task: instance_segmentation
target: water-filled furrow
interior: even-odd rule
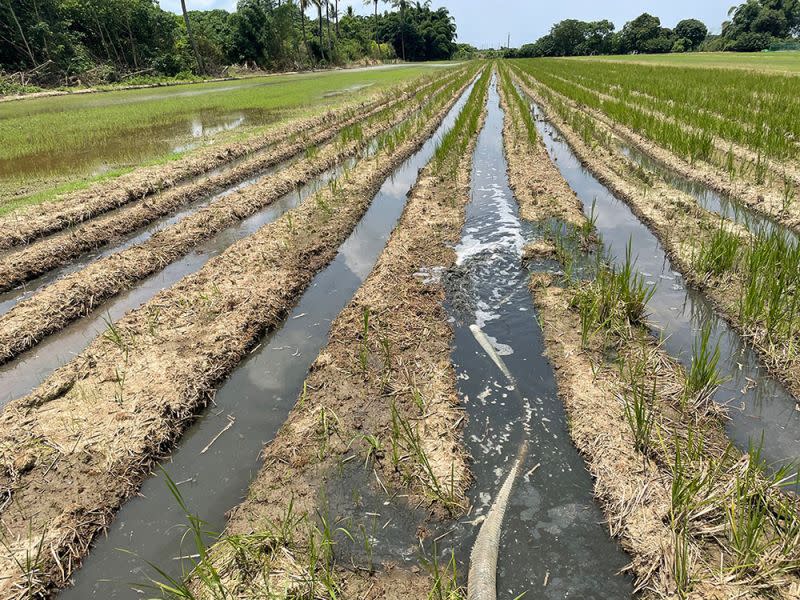
[[[756,354],[728,324],[716,314],[710,301],[699,292],[687,286],[681,274],[675,270],[658,239],[633,213],[628,206],[595,178],[582,164],[541,111],[534,105],[537,128],[544,141],[550,156],[581,201],[587,216],[591,213],[593,203],[597,229],[614,263],[619,264],[625,260],[625,249],[630,240],[637,269],[656,290],[648,306],[650,325],[663,339],[663,348],[687,368],[691,365],[692,347],[699,338],[702,327],[708,323],[711,328],[711,340],[718,340],[720,352],[719,373],[727,380],[714,392],[713,399],[728,408],[729,420],[726,427],[728,435],[737,447],[746,451],[751,444],[763,446],[763,458],[773,467],[796,461],[800,456],[800,412],[796,410],[796,401],[783,385],[768,373]]]
[[[522,441],[527,440],[530,448],[505,516],[499,550],[497,587],[501,597],[513,598],[525,592],[529,597],[559,599],[567,597],[623,598],[632,596],[632,581],[619,573],[629,559],[608,534],[602,512],[593,500],[593,484],[583,460],[571,442],[563,404],[559,398],[552,367],[544,356],[543,338],[527,284],[530,273],[522,264],[522,246],[538,237],[532,225],[521,221],[507,178],[502,139],[503,115],[495,85],[491,86],[486,123],[475,150],[472,177],[472,196],[457,253],[457,267],[446,275],[447,305],[455,333],[452,359],[456,369],[460,397],[464,400],[468,417],[465,436],[475,480],[469,495],[474,509],[469,518],[485,515],[515,460]],[[466,573],[469,553],[479,527],[462,522],[453,537],[461,572]],[[484,351],[472,330],[477,326],[489,339],[511,378]]]
[[[225,523],[225,513],[240,502],[259,466],[259,453],[264,444],[273,438],[300,394],[309,367],[327,340],[331,322],[347,304],[371,270],[402,212],[407,194],[417,178],[418,172],[432,157],[439,139],[453,124],[471,92],[471,84],[450,111],[433,136],[385,181],[363,218],[340,248],[335,260],[317,275],[281,327],[266,337],[245,362],[240,365],[218,391],[213,404],[181,438],[181,443],[164,466],[179,488],[189,508],[207,521],[210,530],[221,531]],[[174,575],[180,575],[184,557],[191,555],[195,548],[180,548],[185,517],[170,494],[162,475],[157,474],[143,483],[140,494],[122,507],[106,536],[99,540],[80,571],[75,574],[75,586],[62,592],[60,597],[80,599],[93,598],[116,599],[141,597],[140,589],[154,573],[147,565],[148,560]],[[233,426],[211,443],[232,420]]]
[[[780,233],[788,239],[797,240],[797,233],[768,217],[751,209],[746,205],[725,194],[718,192],[702,182],[685,177],[674,170],[623,140],[618,140],[617,145],[622,153],[637,165],[645,170],[653,173],[672,187],[692,196],[701,207],[724,218],[735,222],[743,226],[753,233],[766,232],[773,232]]]
[[[0,315],[4,314],[14,307],[54,281],[84,268],[91,263],[146,241],[159,232],[202,209],[215,201],[252,185],[262,178],[288,167],[299,159],[294,157],[290,159],[263,169],[254,175],[229,186],[222,190],[193,202],[175,212],[155,220],[143,227],[121,236],[113,242],[82,254],[68,264],[56,268],[13,289],[0,293]],[[123,207],[104,214],[111,215],[128,207]]]

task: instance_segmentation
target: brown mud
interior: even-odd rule
[[[392,150],[362,161],[360,169],[334,191],[327,188],[282,217],[232,246],[197,272],[124,317],[72,361],[57,371],[32,393],[7,405],[0,419],[0,486],[4,492],[2,516],[7,543],[0,559],[0,596],[47,594],[49,589],[65,585],[95,535],[107,525],[117,507],[136,490],[157,459],[165,454],[196,415],[213,397],[215,388],[270,329],[276,327],[314,275],[334,258],[338,248],[366,211],[377,189],[395,168],[430,137],[456,101],[457,94],[432,116],[412,121],[409,135]],[[41,561],[32,580],[17,564],[41,547]]]
[[[0,250],[11,248],[76,225],[114,209],[159,193],[262,151],[271,149],[279,154],[283,144],[293,142],[299,137],[324,132],[333,124],[352,119],[366,112],[373,112],[396,101],[398,97],[413,94],[416,90],[410,86],[403,86],[400,95],[396,89],[354,105],[350,104],[319,116],[296,120],[246,141],[207,148],[166,164],[141,168],[122,176],[61,197],[56,201],[25,208],[0,218]],[[446,75],[426,82],[422,88],[450,76]],[[251,172],[256,172],[271,163],[265,162]],[[259,162],[253,159],[253,166]]]
[[[700,207],[693,198],[658,180],[644,182],[636,176],[636,167],[619,152],[601,145],[589,149],[581,137],[550,108],[547,101],[523,83],[523,89],[542,106],[550,119],[581,161],[599,180],[628,205],[631,209],[656,235],[676,268],[692,286],[700,291],[710,300],[716,311],[733,329],[749,342],[769,371],[796,397],[800,397],[800,357],[790,350],[792,340],[779,344],[769,339],[764,327],[744,327],[739,317],[739,299],[742,294],[742,280],[737,274],[729,272],[717,277],[710,277],[694,269],[694,259],[702,243],[709,240],[720,227],[721,217]],[[750,237],[744,228],[724,219],[723,226],[744,238]]]
[[[755,211],[795,231],[800,233],[800,206],[795,202],[786,211],[782,191],[772,186],[762,185],[741,179],[732,180],[730,176],[719,168],[702,161],[688,162],[627,127],[619,124],[598,111],[577,105],[569,99],[548,88],[548,92],[552,94],[574,110],[578,110],[590,116],[607,127],[615,134],[642,152],[688,179],[702,183],[717,192],[735,199]],[[535,89],[542,84],[525,74],[515,70],[517,82],[541,104],[548,104]],[[556,117],[555,111],[550,110],[550,116]]]

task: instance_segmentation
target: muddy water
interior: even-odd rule
[[[234,112],[204,111],[177,118],[171,123],[163,123],[140,129],[133,137],[129,132],[100,138],[90,147],[86,147],[77,151],[41,153],[14,159],[0,159],[0,180],[64,173],[85,172],[93,177],[123,166],[137,164],[154,156],[183,152],[200,146],[218,134],[243,126],[265,125],[280,118],[281,113],[277,111],[248,109]]]
[[[281,328],[265,338],[261,344],[218,391],[214,403],[182,438],[180,446],[163,466],[176,481],[190,509],[208,521],[209,529],[221,531],[225,523],[225,513],[241,501],[252,478],[259,469],[259,453],[264,444],[272,439],[299,395],[308,369],[327,339],[331,323],[348,302],[371,270],[402,212],[408,191],[416,180],[418,172],[431,158],[441,135],[452,127],[471,90],[471,85],[450,112],[435,134],[384,183],[365,215],[342,246],[333,262],[316,276]],[[174,575],[180,575],[184,561],[180,558],[196,552],[190,547],[181,548],[182,525],[185,520],[159,474],[143,483],[141,494],[124,505],[106,536],[100,539],[84,566],[75,576],[75,587],[61,593],[61,598],[101,598],[105,599],[140,598],[141,584],[155,573],[145,565],[148,560]],[[204,454],[203,449],[229,423],[229,415],[235,422]]]
[[[583,167],[566,142],[536,108],[537,127],[551,157],[564,177],[583,203],[584,211],[588,216],[594,201],[597,228],[615,264],[624,261],[626,244],[631,241],[637,269],[656,290],[649,304],[650,322],[656,333],[664,338],[664,349],[686,367],[690,367],[692,346],[699,337],[701,327],[706,323],[711,323],[713,340],[719,340],[720,355],[719,372],[727,380],[714,394],[715,401],[728,407],[730,419],[727,424],[727,433],[736,446],[745,451],[751,445],[763,444],[763,457],[773,467],[800,460],[800,412],[793,397],[761,364],[756,354],[726,322],[715,315],[712,305],[703,295],[689,288],[680,274],[674,270],[663,248],[651,231],[634,215],[624,202],[618,199]]]
[[[609,535],[602,512],[593,500],[592,481],[581,457],[570,441],[563,404],[558,397],[553,370],[543,353],[543,339],[527,284],[530,272],[521,265],[522,247],[537,236],[532,227],[520,221],[514,198],[508,184],[502,144],[503,114],[494,84],[490,91],[488,116],[474,155],[471,201],[457,254],[457,267],[447,275],[448,307],[456,336],[451,358],[456,366],[459,392],[466,405],[469,421],[464,435],[473,461],[474,482],[469,497],[475,508],[470,518],[486,514],[516,456],[523,439],[529,443],[529,452],[506,513],[499,554],[497,587],[500,597],[512,598],[524,593],[533,598],[623,598],[632,596],[632,582],[618,573],[629,560]],[[479,528],[462,524],[457,533],[457,556],[464,574],[467,570],[468,554]],[[511,374],[510,380],[480,347],[469,326],[478,325],[488,337]]]
[[[155,220],[146,226],[120,237],[112,243],[83,254],[68,264],[50,271],[16,288],[0,293],[0,315],[5,314],[20,302],[24,301],[46,286],[60,278],[83,269],[90,263],[144,242],[154,235],[217,200],[256,183],[260,179],[290,165],[298,159],[296,157],[264,169],[255,175],[239,182],[217,193],[195,201],[174,213]],[[230,169],[241,161],[236,161],[225,167]],[[110,215],[124,209],[116,209],[103,215]],[[213,175],[224,170],[220,168],[206,176]]]

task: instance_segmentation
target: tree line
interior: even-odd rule
[[[548,34],[533,43],[524,45],[518,49],[509,49],[505,55],[513,57],[574,56],[608,54],[657,53],[702,51],[758,51],[772,48],[791,47],[800,35],[800,0],[748,0],[742,4],[732,7],[728,13],[729,19],[722,24],[721,35],[710,35],[705,24],[696,19],[685,19],[679,22],[674,29],[663,27],[658,17],[645,13],[628,22],[619,31],[610,20],[588,22],[572,19],[562,21],[554,25]]]
[[[344,64],[366,59],[381,60],[400,58],[411,61],[451,59],[456,50],[456,24],[446,8],[433,9],[427,2],[364,0],[373,14],[361,17],[339,0],[239,0],[235,13],[222,10],[190,11],[182,0],[182,16],[162,10],[156,0],[0,0],[0,74],[24,73],[31,83],[65,85],[80,83],[112,82],[131,77],[183,77],[222,74],[227,66],[236,64],[273,71],[291,70]],[[379,10],[379,4],[388,4],[392,10]]]

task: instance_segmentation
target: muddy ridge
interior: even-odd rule
[[[247,499],[233,510],[225,536],[246,536],[270,530],[271,524],[283,521],[290,503],[296,515],[313,515],[318,508],[320,481],[338,477],[337,466],[352,459],[372,471],[374,492],[392,501],[427,507],[435,515],[458,514],[465,509],[465,491],[470,481],[466,452],[461,437],[464,416],[456,390],[455,373],[450,360],[452,332],[444,306],[445,290],[437,275],[455,264],[454,245],[458,242],[469,196],[472,155],[477,138],[475,134],[460,157],[450,155],[446,164],[455,164],[455,177],[431,163],[423,171],[409,196],[400,219],[370,275],[332,325],[329,340],[313,364],[304,385],[304,390],[275,439],[265,446],[263,466],[251,484]],[[218,568],[226,573],[227,585],[254,594],[265,582],[236,568],[222,541],[217,547]],[[432,474],[416,461],[406,439],[398,438],[392,424],[397,418],[408,424],[418,437]],[[406,576],[424,582],[422,589],[430,590],[428,574],[406,572]],[[475,90],[483,105],[478,130],[483,126],[486,86]],[[363,573],[343,571],[344,579],[363,578]],[[326,414],[332,425],[321,430],[320,422]]]
[[[584,457],[595,482],[595,492],[608,518],[610,534],[618,537],[632,558],[630,569],[637,579],[637,587],[648,598],[677,598],[675,564],[678,539],[670,523],[672,475],[670,469],[671,448],[684,439],[688,431],[701,431],[706,441],[705,455],[695,469],[712,468],[723,456],[727,447],[721,421],[715,411],[690,414],[677,409],[684,386],[685,374],[680,367],[660,350],[646,332],[640,330],[629,340],[617,340],[617,351],[633,360],[645,360],[646,388],[656,385],[657,401],[650,405],[666,446],[662,455],[644,456],[638,450],[626,418],[623,399],[629,392],[617,366],[607,363],[600,344],[593,343],[591,348],[583,348],[580,333],[580,317],[569,308],[570,291],[543,285],[540,279],[531,286],[545,337],[548,357],[555,369],[560,394],[570,417],[570,435]],[[725,581],[719,571],[719,554],[726,550],[714,544],[715,513],[690,523],[690,542],[692,597],[707,598],[757,597],[757,581]]]
[[[396,89],[355,105],[347,105],[316,117],[299,119],[279,126],[274,130],[256,136],[249,141],[209,147],[166,164],[140,168],[133,172],[60,197],[57,202],[49,202],[15,212],[0,218],[0,250],[12,248],[83,222],[111,210],[151,196],[269,148],[280,150],[281,145],[318,130],[324,131],[333,123],[352,118],[366,111],[374,111],[395,101],[398,95]],[[403,95],[416,92],[413,86],[403,86]],[[445,78],[447,74],[425,82],[424,87]]]
[[[40,340],[88,314],[97,306],[184,255],[200,242],[258,211],[326,170],[359,153],[374,137],[404,121],[420,109],[421,103],[405,103],[390,119],[377,121],[364,129],[362,141],[352,141],[342,146],[329,144],[323,147],[315,157],[302,159],[278,173],[265,177],[239,193],[225,196],[154,235],[145,242],[93,262],[84,269],[60,279],[13,308],[0,318],[0,365],[37,344]]]
[[[701,183],[720,193],[737,199],[753,210],[795,231],[800,233],[800,210],[795,203],[785,210],[781,191],[767,185],[761,185],[740,179],[734,180],[720,169],[702,161],[696,161],[692,164],[654,143],[631,129],[612,120],[604,114],[584,106],[578,106],[569,99],[548,88],[545,89],[574,110],[579,110],[606,126],[614,133],[650,157],[672,169],[684,177]],[[538,86],[542,85],[531,77],[514,69],[517,80],[533,98],[542,104],[548,104],[531,86]]]
[[[709,389],[687,401],[687,372],[667,354],[643,326],[627,324],[627,328],[595,332],[584,346],[580,314],[572,305],[577,289],[587,286],[585,282],[576,283],[574,288],[563,289],[554,285],[552,276],[541,274],[533,276],[530,287],[540,318],[549,360],[554,364],[559,390],[570,417],[570,435],[585,458],[595,481],[595,492],[608,518],[610,532],[619,538],[633,559],[630,568],[646,597],[681,597],[678,589],[679,557],[689,556],[687,575],[692,598],[760,597],[762,587],[785,598],[795,597],[800,587],[795,575],[769,571],[777,562],[730,578],[720,566],[721,557],[730,557],[733,553],[720,529],[724,527],[728,496],[742,469],[748,468],[748,457],[731,448],[724,431],[725,411],[711,401]],[[697,500],[706,509],[690,514],[686,523],[673,505],[675,452],[693,439],[700,449],[693,454],[689,468],[693,474],[716,472],[719,478],[705,498]],[[676,238],[692,240],[703,234],[702,220],[677,220],[676,215],[703,211],[690,199],[673,197],[657,183],[657,198],[642,194],[640,186],[627,189],[649,207],[667,207],[669,215],[662,228],[676,228]],[[641,390],[653,390],[648,407],[659,443],[643,451],[634,437],[626,407],[637,384]],[[603,149],[595,147],[590,154],[570,129],[558,122],[559,129],[582,160],[581,148],[587,156],[606,156]],[[609,165],[601,163],[595,175],[617,193],[621,192],[612,183],[619,178]],[[643,380],[637,381],[619,364],[621,359],[628,365],[640,365]],[[708,215],[708,228],[718,227],[718,220]],[[777,503],[783,502],[780,491],[774,488]]]
[[[104,528],[119,505],[134,492],[157,458],[168,452],[199,410],[213,397],[215,387],[230,372],[265,333],[276,326],[313,276],[335,256],[337,249],[362,216],[381,183],[433,133],[458,98],[456,94],[431,116],[409,121],[409,132],[394,148],[362,161],[361,168],[335,190],[325,189],[286,215],[233,245],[202,268],[119,321],[72,361],[57,371],[29,396],[11,402],[0,417],[0,460],[4,468],[0,481],[6,499],[2,516],[10,543],[0,563],[2,595],[28,586],[10,553],[19,558],[39,545],[44,548],[40,577],[32,593],[64,585],[95,535]]]

